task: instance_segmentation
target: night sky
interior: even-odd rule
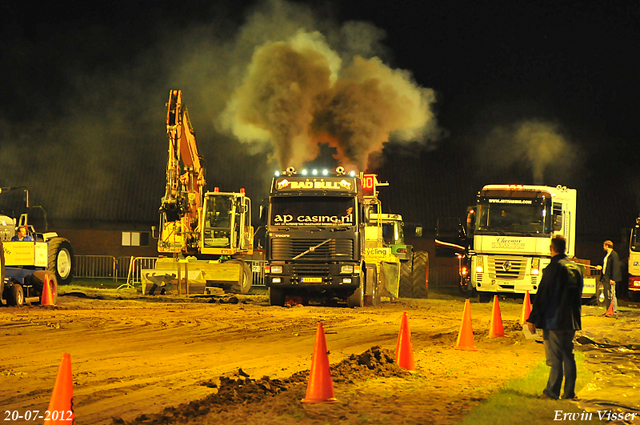
[[[65,2],[5,2],[1,3],[0,142],[0,187],[28,185],[32,203],[44,206],[53,224],[84,220],[110,222],[154,222],[163,192],[167,145],[164,118],[169,89],[181,89],[195,128],[200,153],[206,163],[208,187],[233,192],[244,186],[256,205],[267,194],[269,178],[279,166],[272,145],[261,143],[243,143],[219,122],[236,90],[242,84],[255,51],[266,43],[288,40],[300,30],[321,33],[324,41],[342,59],[343,69],[357,54],[367,59],[378,57],[386,68],[406,71],[403,75],[420,90],[434,96],[428,108],[437,131],[402,142],[392,130],[389,143],[369,158],[368,167],[392,185],[381,190],[385,209],[403,214],[406,220],[433,227],[438,216],[462,216],[483,184],[500,183],[563,185],[579,189],[578,232],[586,237],[619,240],[623,228],[631,226],[640,209],[640,187],[637,140],[640,88],[637,61],[640,51],[640,5],[636,2],[530,1],[526,2],[468,1],[413,2],[308,2],[194,1],[182,3],[161,1]],[[314,165],[338,165],[329,146],[324,144]]]

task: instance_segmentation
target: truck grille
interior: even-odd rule
[[[488,272],[492,278],[518,280],[524,278],[526,267],[526,259],[518,259],[506,257],[489,257]]]
[[[293,264],[292,270],[294,274],[303,275],[311,275],[324,276],[329,274],[329,265],[325,264]]]
[[[308,252],[299,259],[303,261],[310,260],[346,260],[353,259],[354,243],[352,239],[332,239],[314,250],[313,252]],[[271,254],[272,260],[290,260],[306,251],[311,247],[315,247],[327,239],[302,239],[278,238],[271,240]]]

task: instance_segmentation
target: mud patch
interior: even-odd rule
[[[221,376],[216,379],[200,382],[200,384],[214,389],[214,393],[202,399],[182,404],[176,407],[167,407],[159,414],[142,414],[132,421],[128,422],[118,417],[112,417],[112,424],[124,424],[129,425],[150,424],[157,425],[161,424],[184,423],[196,418],[205,416],[210,413],[219,413],[225,411],[234,406],[260,402],[268,398],[277,396],[281,394],[293,400],[298,399],[300,393],[308,383],[309,370],[298,372],[285,379],[271,379],[268,375],[258,379],[253,379],[240,368],[233,376]],[[352,384],[374,378],[409,377],[411,373],[400,368],[395,362],[394,353],[390,350],[375,346],[359,355],[353,355],[339,363],[330,366],[333,383]],[[295,393],[291,398],[286,394]]]

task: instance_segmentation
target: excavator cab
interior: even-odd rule
[[[242,193],[223,193],[216,191],[205,193],[203,216],[203,222],[201,227],[202,235],[201,239],[202,243],[200,251],[202,254],[219,255],[232,255],[238,253],[251,253],[253,249],[253,229],[251,225],[251,209],[250,200]]]

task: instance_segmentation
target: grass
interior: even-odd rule
[[[539,364],[525,377],[509,381],[501,390],[494,394],[481,405],[472,411],[463,421],[463,425],[479,425],[490,424],[494,425],[541,424],[547,424],[553,421],[557,411],[561,411],[561,417],[566,413],[576,413],[580,414],[584,411],[575,403],[563,400],[547,400],[538,398],[546,386],[549,372],[549,368],[544,361]],[[584,354],[576,352],[577,373],[576,392],[588,384],[594,376],[584,368]],[[601,423],[595,414],[593,419],[588,421],[582,420],[576,421],[582,424],[592,424]]]

